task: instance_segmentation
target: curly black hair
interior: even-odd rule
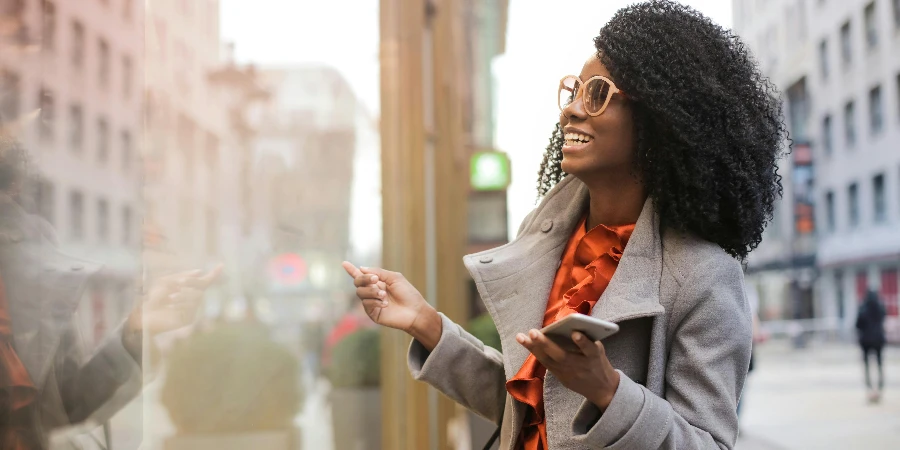
[[[693,9],[669,0],[654,0],[630,6],[617,12],[594,40],[598,56],[620,88],[628,94],[632,104],[636,143],[635,168],[659,213],[661,226],[689,232],[719,245],[729,254],[742,260],[760,243],[765,226],[772,218],[775,202],[784,193],[777,165],[789,140],[778,90],[760,71],[748,48],[732,31],[724,29]],[[558,123],[543,158],[538,175],[538,192],[540,198],[567,174],[561,170],[563,135]]]

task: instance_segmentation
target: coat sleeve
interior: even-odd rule
[[[738,265],[717,265],[707,264],[695,269],[681,287],[675,308],[686,308],[672,335],[665,377],[665,397],[661,398],[620,372],[621,381],[609,407],[602,413],[590,402],[585,401],[573,419],[573,431],[581,444],[593,449],[732,449],[736,443],[738,429],[737,404],[748,370],[752,340],[750,311],[743,292],[743,276]]]
[[[65,409],[71,423],[81,423],[102,409],[106,415],[112,415],[136,394],[140,391],[142,370],[139,363],[125,347],[122,341],[122,326],[116,328],[110,336],[102,342],[93,355],[85,362],[77,328],[73,324],[61,336],[60,346],[56,357],[57,361],[56,367],[59,389]],[[123,400],[114,405],[110,402],[115,398]],[[93,417],[101,422],[109,417]],[[125,390],[119,391],[123,386],[127,386]]]
[[[500,352],[484,344],[441,313],[443,327],[440,341],[430,354],[416,339],[412,341],[408,354],[408,366],[413,377],[417,380],[426,382],[466,408],[499,425],[501,421],[506,398],[505,379],[502,357]]]

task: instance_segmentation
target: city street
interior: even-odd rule
[[[885,395],[880,404],[872,405],[866,403],[860,350],[856,346],[844,343],[811,343],[807,349],[793,350],[787,341],[774,341],[761,344],[757,349],[756,370],[751,373],[745,392],[741,426],[742,434],[736,450],[864,449],[896,449],[900,438],[900,347],[885,348],[885,370],[886,380]]]

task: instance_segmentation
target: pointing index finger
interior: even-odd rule
[[[363,275],[363,274],[358,268],[348,261],[343,261],[342,266],[347,273],[353,278],[357,278]]]

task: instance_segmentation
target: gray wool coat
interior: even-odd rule
[[[592,311],[593,316],[620,324],[620,332],[604,341],[608,357],[622,378],[610,406],[603,412],[580,395],[568,390],[548,371],[543,387],[549,449],[733,449],[738,433],[737,404],[748,369],[751,344],[751,320],[739,263],[715,244],[670,229],[660,234],[658,217],[648,199],[611,282]],[[508,395],[504,383],[516,374],[529,352],[514,340],[517,333],[541,326],[551,287],[565,246],[572,231],[587,209],[588,191],[584,184],[570,175],[555,186],[522,224],[517,237],[506,245],[463,258],[501,335],[503,353],[489,347],[444,316],[440,343],[429,353],[418,341],[412,341],[407,362],[414,378],[428,383],[471,410],[501,426],[500,449],[513,449],[523,421],[526,406]]]

